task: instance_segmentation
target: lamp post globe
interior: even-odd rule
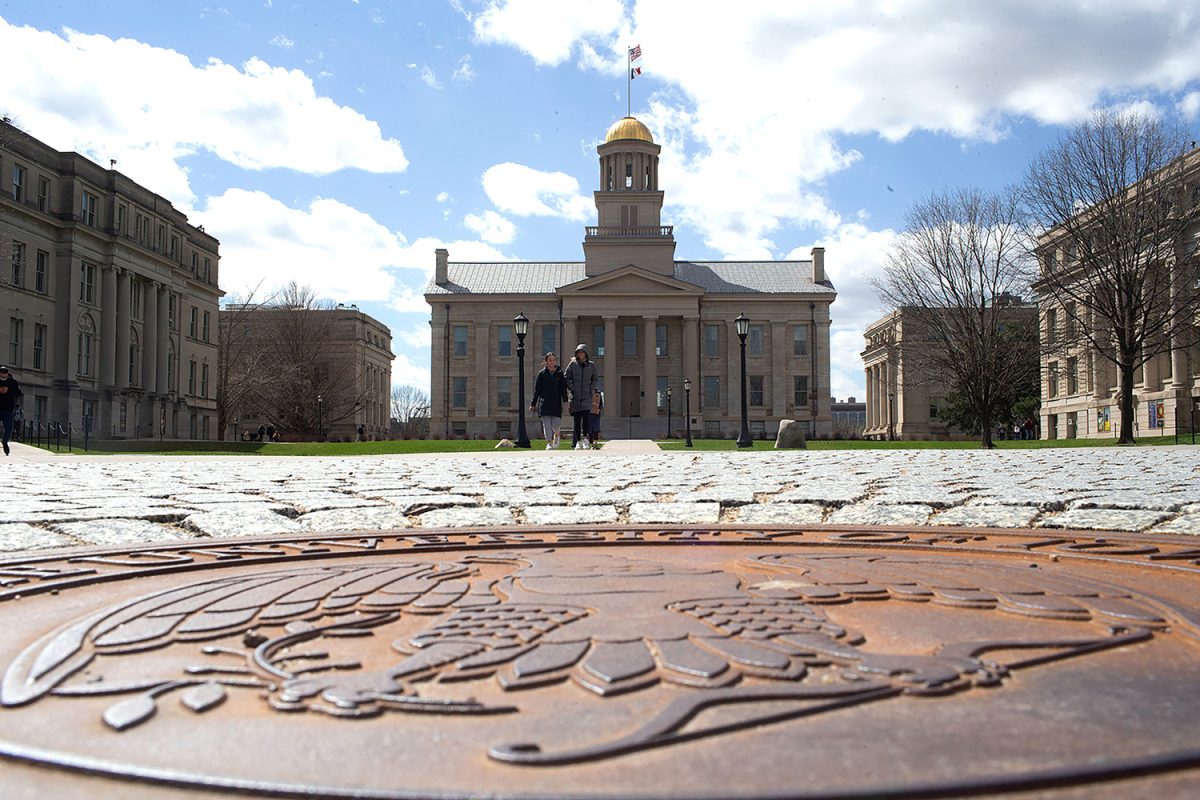
[[[685,447],[689,448],[693,447],[691,436],[690,419],[690,399],[691,383],[690,379],[685,378],[683,384],[685,391],[685,428],[686,432]]]
[[[514,331],[518,340],[517,354],[518,360],[518,423],[517,440],[513,445],[520,448],[530,448],[531,444],[527,434],[525,403],[525,338],[528,332],[529,320],[523,313],[519,313],[513,320]]]
[[[749,331],[750,319],[742,312],[735,320],[735,327],[740,343],[740,359],[741,371],[740,386],[741,408],[741,423],[739,436],[736,443],[738,448],[747,448],[752,447],[752,441],[749,430],[748,423],[747,392],[746,357],[746,339]]]

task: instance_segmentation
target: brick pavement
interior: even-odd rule
[[[531,524],[692,523],[909,525],[1067,528],[1200,534],[1200,447],[1120,449],[1103,448],[1009,451],[931,450],[610,453],[596,452],[515,453],[335,458],[165,457],[15,460],[5,463],[0,519],[0,551],[15,552],[71,546],[141,544],[175,539],[306,532]]]

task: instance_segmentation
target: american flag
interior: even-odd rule
[[[631,80],[642,74],[642,69],[639,67],[633,67],[630,71],[630,78]]]
[[[640,58],[642,54],[641,50],[640,45],[636,45],[629,49],[629,57],[630,63]]]

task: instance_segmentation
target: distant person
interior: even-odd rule
[[[603,393],[597,389],[593,392],[593,396],[590,414],[590,423],[588,435],[589,444],[594,447],[597,443],[601,433],[600,424],[603,407]]]
[[[357,429],[357,441],[362,442],[366,441],[365,436],[365,426],[359,425]]]
[[[15,413],[22,395],[18,382],[11,375],[7,367],[0,364],[0,424],[2,424],[2,443],[5,456],[10,454],[9,441],[13,430]]]
[[[546,352],[543,369],[536,376],[534,389],[530,405],[530,412],[535,411],[540,417],[547,450],[556,449],[560,446],[562,407],[567,398],[567,386],[564,373],[557,363],[557,358],[555,352]]]
[[[597,369],[590,359],[586,345],[581,343],[576,348],[572,362],[567,368],[565,375],[568,393],[569,411],[574,419],[573,432],[573,449],[591,449],[587,437],[590,431],[590,418],[591,400],[598,381]]]
[[[1027,417],[1024,423],[1024,438],[1028,440],[1035,440],[1035,424],[1033,418]]]

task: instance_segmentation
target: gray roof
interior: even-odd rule
[[[675,279],[694,285],[709,293],[755,294],[760,293],[805,293],[832,294],[835,290],[829,281],[819,284],[812,282],[811,260],[796,261],[675,261]],[[424,293],[432,295],[457,294],[553,294],[557,288],[586,279],[585,262],[504,262],[482,263],[450,262],[447,268],[448,284],[440,285],[431,281]]]

